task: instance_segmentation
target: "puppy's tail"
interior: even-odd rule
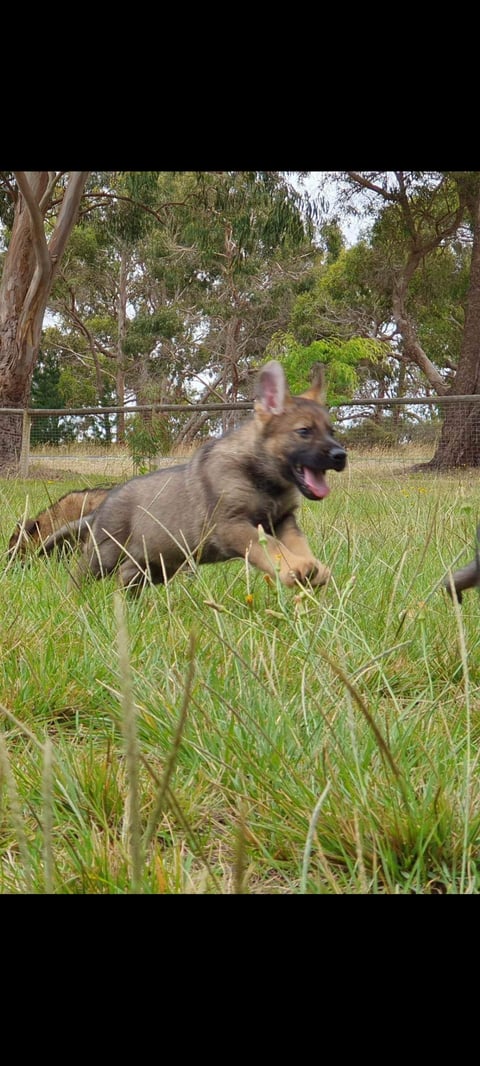
[[[56,549],[61,547],[66,544],[73,545],[79,544],[84,542],[89,531],[88,519],[92,516],[88,515],[67,523],[58,529],[42,542],[40,552],[49,555]]]
[[[480,523],[477,527],[476,536],[477,541],[474,560],[464,568],[456,571],[452,574],[452,579],[459,604],[462,602],[462,595],[463,591],[469,588],[480,587],[480,555],[479,551],[480,535]],[[452,598],[452,591],[449,577],[444,582],[444,587]]]

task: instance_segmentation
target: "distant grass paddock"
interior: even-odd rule
[[[440,588],[446,573],[472,558],[476,525],[480,518],[480,474],[471,470],[443,476],[409,469],[416,454],[351,453],[346,472],[329,474],[331,494],[319,504],[304,501],[300,519],[318,556],[332,568],[332,579],[325,590],[288,590],[238,561],[180,575],[166,587],[148,588],[136,602],[118,591],[114,578],[75,589],[69,581],[72,558],[34,558],[26,566],[10,565],[4,550],[17,519],[32,515],[70,489],[132,476],[126,468],[86,468],[92,457],[70,461],[64,474],[55,458],[39,464],[32,454],[32,477],[0,481],[2,551],[0,614],[2,653],[0,664],[0,893],[113,894],[478,894],[480,887],[480,602],[476,591],[467,592],[461,609]]]

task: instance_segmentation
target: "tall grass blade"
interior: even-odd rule
[[[53,791],[52,774],[53,750],[51,740],[47,738],[44,745],[44,754],[42,780],[43,836],[44,871],[45,894],[50,894],[54,893],[54,885],[53,872],[54,868],[53,853]]]
[[[18,848],[24,872],[25,889],[28,894],[33,893],[33,885],[27,840],[22,817],[21,805],[13,774],[11,769],[7,751],[3,736],[0,735],[0,784],[4,781],[9,804],[12,824],[16,835]]]
[[[125,612],[124,597],[117,589],[114,593],[114,609],[117,628],[117,641],[121,686],[122,730],[124,739],[128,787],[125,817],[128,829],[128,842],[131,866],[131,888],[133,893],[139,893],[141,889],[142,857],[139,800],[139,748],[136,723],[136,714],[129,657],[129,647]]]

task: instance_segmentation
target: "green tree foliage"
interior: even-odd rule
[[[480,172],[344,172],[328,178],[337,181],[339,192],[337,209],[361,211],[371,224],[363,243],[368,251],[364,264],[375,267],[369,278],[371,290],[384,301],[393,327],[389,339],[392,361],[397,361],[399,369],[395,377],[399,389],[403,389],[408,374],[414,383],[420,382],[428,392],[462,394],[477,393],[480,380],[480,359],[478,345],[480,322]],[[480,464],[480,418],[477,407],[460,404],[446,407],[440,442],[431,465],[437,468]],[[312,307],[307,305],[302,326],[307,331],[312,325]],[[327,317],[332,318],[339,306],[336,302],[334,310],[328,308]],[[355,308],[361,294],[357,290]]]
[[[448,379],[431,358],[431,353],[423,347],[419,324],[422,313],[422,283],[419,277],[436,257],[439,270],[443,253],[458,243],[467,210],[467,185],[460,182],[455,174],[444,172],[399,172],[343,172],[329,177],[338,183],[340,206],[348,210],[358,209],[370,223],[369,231],[363,242],[366,259],[365,264],[370,290],[380,302],[380,313],[385,310],[390,319],[390,339],[392,356],[407,367],[413,366],[419,369],[433,388],[444,393],[448,387]],[[437,350],[441,352],[445,345],[440,343]]]
[[[361,381],[361,367],[382,362],[384,355],[383,345],[367,338],[353,338],[344,341],[337,338],[315,341],[306,346],[298,343],[293,334],[278,332],[273,337],[266,351],[267,358],[276,358],[284,363],[290,388],[294,392],[301,392],[307,390],[311,381],[312,369],[319,363],[326,367],[327,404],[334,405],[351,402]]]
[[[250,376],[275,330],[286,328],[293,301],[306,284],[314,252],[314,210],[308,198],[297,192],[286,175],[278,172],[91,172],[78,218],[52,291],[49,307],[55,323],[47,326],[44,340],[59,355],[65,400],[74,406],[124,402],[130,396],[142,404],[199,399],[233,399],[250,394]],[[171,429],[187,438],[205,428],[201,417],[194,416]],[[151,425],[141,432],[152,433]]]
[[[321,263],[314,269],[315,280],[309,290],[298,296],[292,310],[290,329],[297,339],[307,345],[319,337],[342,341],[355,339],[376,340],[372,385],[380,365],[392,384],[399,381],[400,366],[409,364],[403,357],[400,337],[392,316],[392,278],[386,269],[381,248],[362,239],[354,247],[343,251],[329,267]],[[406,303],[409,316],[415,324],[419,340],[435,367],[447,373],[455,368],[458,362],[463,331],[465,302],[469,275],[470,248],[460,241],[434,250],[412,277]],[[426,388],[415,363],[409,365],[408,376],[417,389]],[[383,359],[380,351],[379,344],[383,345]]]
[[[144,287],[144,300],[140,294],[126,340],[127,351],[140,351],[145,355],[150,342],[151,367],[160,357],[163,369],[179,388],[190,378],[200,383],[203,370],[221,376],[217,383],[222,395],[234,392],[251,359],[260,356],[274,328],[286,322],[296,280],[304,275],[313,246],[313,218],[305,209],[305,202],[281,174],[262,174],[241,172],[164,174],[158,176],[159,203],[163,204],[162,226],[154,229],[144,246],[145,260],[141,269],[150,283]],[[152,278],[157,284],[153,293]]]
[[[31,397],[31,404],[32,408],[49,409],[60,409],[65,406],[65,399],[61,387],[61,372],[59,358],[55,352],[48,351],[41,353],[33,374]],[[34,444],[47,443],[58,445],[75,439],[76,431],[74,418],[49,415],[39,419],[35,419],[33,425],[33,433]]]
[[[167,455],[173,443],[172,425],[164,415],[155,413],[149,421],[137,415],[129,420],[126,434],[126,441],[137,473],[146,473],[155,463],[159,455]]]
[[[366,189],[357,182],[357,191],[370,196],[365,209],[371,227],[349,250],[334,243],[335,253],[320,258],[315,268],[313,284],[295,300],[289,327],[298,340],[307,345],[316,339],[346,340],[358,337],[382,342],[384,349],[383,360],[373,362],[370,382],[374,391],[376,382],[394,394],[408,383],[413,393],[441,385],[446,389],[458,364],[462,339],[471,254],[468,232],[459,229],[459,198],[451,178],[440,179],[435,186],[431,175],[426,175],[422,186],[421,175],[412,176],[399,193],[395,180],[381,182],[377,174],[378,189]],[[351,178],[342,191],[353,195],[355,182]],[[452,233],[440,241],[438,233]],[[338,222],[332,223],[334,235]]]
[[[391,299],[384,279],[382,258],[375,249],[363,240],[350,249],[342,248],[336,258],[325,261],[319,257],[312,275],[312,283],[309,290],[299,295],[293,306],[290,325],[297,338],[307,344],[320,337],[347,340],[355,336],[379,340],[386,338],[392,333],[391,312]]]
[[[80,393],[85,376],[94,381],[97,398],[108,388],[116,388],[119,403],[123,387],[141,403],[182,401],[196,398],[231,399],[250,393],[249,377],[275,330],[286,327],[294,298],[306,282],[314,251],[314,211],[308,199],[296,191],[285,175],[278,172],[128,172],[92,175],[81,216],[71,239],[64,266],[55,286],[52,307],[56,315],[56,340],[64,368],[70,365],[72,383],[78,366]],[[187,436],[202,429],[198,417],[182,429]]]
[[[55,354],[64,402],[77,406],[114,405],[134,396],[139,402],[236,399],[251,395],[253,374],[259,364],[274,354],[286,361],[292,389],[307,388],[313,363],[327,365],[329,403],[358,398],[477,388],[478,374],[476,289],[477,268],[472,274],[472,248],[480,237],[478,172],[330,172],[325,178],[339,190],[334,215],[320,217],[309,198],[297,191],[288,172],[236,171],[186,172],[112,171],[73,175],[39,172],[32,176],[0,174],[0,222],[4,248],[17,247],[11,236],[17,227],[24,241],[29,232],[24,213],[14,210],[19,193],[33,217],[46,271],[42,300],[49,289],[48,318],[42,337],[42,352]],[[158,427],[180,443],[212,425],[195,410],[190,417]],[[12,315],[4,324],[5,345],[13,334],[25,341],[22,390],[37,354],[28,329],[16,331]],[[60,258],[49,240],[50,228],[61,222],[61,206],[71,192],[77,226],[59,225]],[[353,212],[367,224],[353,247],[347,248],[342,231],[343,220]],[[33,387],[49,388],[43,359]],[[108,416],[98,432],[104,440],[116,426]],[[27,278],[23,278],[28,314],[34,312]],[[156,436],[144,418],[135,433]],[[19,405],[19,398],[5,387],[8,404]],[[473,450],[465,441],[457,451],[464,456]],[[15,264],[9,256],[9,277],[16,278]],[[5,383],[12,357],[4,355]],[[447,455],[453,443],[447,433],[443,449]],[[221,426],[226,429],[231,415],[223,415]],[[29,270],[36,265],[30,248]],[[4,278],[5,297],[12,290]]]
[[[440,369],[447,371],[446,380],[450,377],[449,371],[455,371],[459,361],[465,321],[465,311],[470,272],[471,247],[469,241],[455,241],[434,251],[424,262],[413,277],[409,288],[408,305],[409,312],[416,321],[418,334],[421,344],[435,365]]]
[[[92,380],[85,372],[80,374],[78,365],[72,365],[61,348],[56,347],[41,352],[32,378],[31,406],[35,408],[58,409],[73,407],[115,406],[115,396],[113,390],[107,388],[98,396]],[[33,438],[35,443],[46,443],[59,444],[78,439],[89,439],[107,443],[115,437],[116,415],[106,413],[103,417],[88,414],[69,416],[48,416],[34,421]],[[56,331],[52,328],[49,332],[51,337],[56,335]]]
[[[69,400],[77,406],[83,403],[100,404],[101,396],[115,391],[119,352],[119,306],[120,250],[106,228],[105,222],[100,220],[106,209],[101,208],[98,215],[87,216],[89,221],[79,223],[73,232],[62,270],[54,287],[50,307],[55,315],[55,328],[48,327],[47,335],[51,344],[55,344],[61,353],[63,366],[72,368],[74,377],[79,374],[80,397]]]

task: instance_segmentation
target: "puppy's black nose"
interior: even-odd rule
[[[338,471],[342,471],[346,464],[346,453],[344,449],[337,445],[334,445],[330,450],[329,457],[331,461],[333,469]]]

